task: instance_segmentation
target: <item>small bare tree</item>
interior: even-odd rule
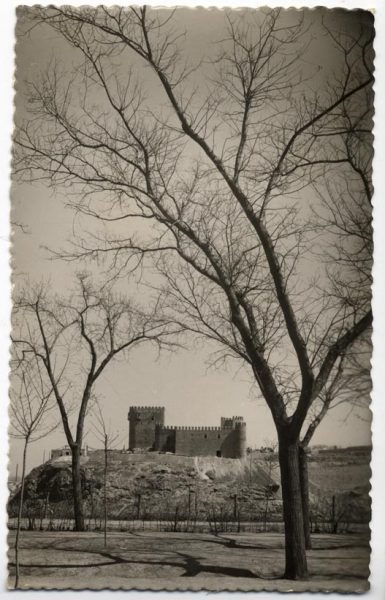
[[[27,287],[20,292],[14,303],[13,341],[17,354],[22,357],[33,356],[51,388],[59,410],[64,430],[72,456],[72,469],[75,528],[79,531],[84,530],[83,497],[81,479],[81,455],[84,433],[84,426],[90,399],[98,380],[109,364],[145,342],[155,344],[157,348],[172,347],[167,337],[171,332],[166,323],[157,319],[154,312],[143,312],[127,299],[114,293],[111,285],[100,289],[94,286],[86,275],[79,275],[74,293],[67,299],[51,296],[43,286]],[[74,432],[71,427],[71,421],[74,417]]]
[[[107,547],[107,530],[108,514],[107,491],[108,466],[108,452],[116,446],[119,437],[119,433],[112,433],[109,426],[107,427],[102,408],[99,401],[95,399],[93,410],[96,422],[94,428],[95,434],[98,440],[102,442],[104,451],[103,487],[104,522],[104,527],[103,531],[104,535],[104,546]]]
[[[27,360],[12,360],[10,399],[10,435],[15,438],[24,440],[23,449],[21,479],[20,483],[15,544],[15,588],[19,587],[20,572],[19,555],[19,547],[21,526],[23,511],[25,480],[28,448],[29,444],[43,438],[53,431],[58,425],[58,421],[52,414],[55,406],[52,387],[47,384],[41,372],[41,367],[37,359],[34,357]]]

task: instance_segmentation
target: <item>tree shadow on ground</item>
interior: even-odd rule
[[[75,569],[80,568],[84,569],[97,567],[112,566],[120,564],[134,565],[165,566],[176,568],[183,568],[184,572],[180,575],[183,577],[194,577],[202,573],[211,573],[219,575],[234,577],[262,578],[248,569],[216,565],[204,565],[196,558],[191,555],[175,552],[177,560],[162,560],[156,561],[128,559],[108,552],[100,551],[99,552],[91,552],[109,560],[101,562],[79,563],[74,564],[64,563],[47,564],[37,563],[21,563],[19,567],[31,569],[33,568],[44,569]],[[15,567],[15,562],[8,562],[9,567]],[[90,551],[84,549],[83,553],[89,553]],[[265,576],[264,579],[270,579]]]
[[[284,549],[284,541],[280,542],[272,546],[266,543],[256,544],[250,544],[240,543],[236,540],[232,538],[228,538],[217,534],[212,539],[206,538],[187,538],[186,541],[207,543],[208,544],[217,544],[229,548],[233,549],[258,550],[271,550],[271,551]]]
[[[224,547],[249,550],[283,550],[285,547],[284,540],[276,540],[276,542],[273,546],[268,542],[256,544],[241,543],[235,539],[226,537],[220,534],[213,534],[213,538],[188,538],[188,541],[192,542],[197,541],[210,544],[218,544]],[[340,549],[359,548],[367,548],[369,543],[365,540],[360,540],[356,539],[348,543],[340,542],[336,543],[332,542],[328,545],[318,545],[317,540],[313,541],[313,551],[331,551]],[[327,540],[321,540],[322,543]]]
[[[198,559],[190,555],[183,553],[176,553],[184,559],[186,572],[181,575],[183,577],[194,577],[202,573],[212,573],[220,575],[226,575],[232,577],[257,578],[262,578],[248,569],[233,567],[213,565],[202,565]]]
[[[201,574],[210,573],[220,576],[251,578],[257,578],[263,580],[270,580],[281,579],[281,575],[272,575],[258,574],[247,568],[227,566],[223,565],[202,564],[201,560],[190,554],[169,548],[170,558],[159,560],[132,559],[123,557],[117,552],[110,552],[100,549],[65,547],[57,548],[57,540],[50,542],[46,540],[44,546],[39,546],[39,550],[58,551],[71,554],[75,551],[80,554],[94,555],[101,558],[100,562],[94,561],[86,563],[60,563],[52,564],[22,563],[20,567],[27,569],[60,570],[100,568],[123,564],[130,565],[144,565],[156,567],[169,567],[183,570],[179,577],[195,577]],[[200,537],[188,538],[192,541],[211,544],[219,544],[223,547],[242,549],[275,551],[282,548],[267,546],[266,544],[256,545],[241,544],[235,539],[218,535],[213,538]],[[311,578],[324,577],[342,579],[350,578],[359,579],[366,579],[368,575],[361,573],[343,573],[337,568],[336,572],[328,568],[327,573],[321,574],[317,569],[311,573]],[[339,547],[347,549],[348,545],[342,543],[341,545],[332,545],[328,548],[313,548],[317,553],[327,551],[332,554],[324,557],[335,562],[352,560],[356,558],[337,555],[334,551]],[[15,567],[15,562],[9,562],[9,567]],[[135,537],[142,538],[141,534],[136,533]]]

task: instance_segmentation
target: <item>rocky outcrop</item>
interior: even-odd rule
[[[215,512],[219,510],[230,515],[234,512],[233,495],[236,490],[244,516],[252,517],[256,510],[256,502],[264,500],[267,493],[271,496],[277,493],[279,486],[256,461],[227,459],[213,457],[207,458],[184,457],[154,453],[138,454],[116,451],[109,451],[108,458],[107,494],[110,518],[130,519],[139,516],[145,518],[167,518],[177,510],[181,516],[194,511],[198,519],[205,517],[208,511]],[[55,516],[59,517],[64,507],[67,512],[71,506],[72,494],[71,467],[67,458],[58,458],[32,470],[26,479],[25,492],[26,506],[42,506],[47,500]],[[104,461],[103,451],[95,451],[82,459],[82,483],[87,515],[101,513]],[[9,512],[14,515],[17,504],[19,491],[9,501]]]

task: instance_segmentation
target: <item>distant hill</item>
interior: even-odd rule
[[[181,519],[193,515],[198,519],[214,518],[231,519],[239,510],[241,520],[259,520],[263,517],[272,520],[281,520],[282,503],[280,494],[278,462],[276,454],[256,451],[243,459],[228,459],[213,457],[187,457],[154,453],[134,454],[118,451],[110,451],[107,491],[109,516],[116,519],[126,520],[138,517],[145,519],[171,519],[176,511]],[[311,497],[315,510],[327,512],[333,495],[337,497],[333,504],[339,511],[343,504],[355,521],[368,521],[370,516],[369,489],[370,465],[370,448],[317,450],[309,456],[309,473]],[[27,478],[25,488],[26,512],[44,512],[56,518],[70,516],[72,495],[71,468],[69,457],[61,457],[33,469]],[[87,515],[95,517],[102,514],[102,499],[104,454],[102,450],[92,452],[82,459],[82,480]],[[19,491],[12,495],[9,504],[10,515],[15,514]]]
[[[371,448],[366,446],[338,448],[324,448],[313,450],[309,458],[309,485],[312,502],[312,512],[315,518],[322,519],[325,515],[331,518],[333,514],[336,522],[369,523],[371,516],[370,481],[371,473],[370,464]]]
[[[309,457],[309,476],[312,492],[322,491],[324,493],[340,493],[360,489],[364,490],[369,493],[370,487],[370,479],[371,475],[370,462],[371,449],[367,446],[357,446],[359,447],[337,448],[324,448],[313,450]]]

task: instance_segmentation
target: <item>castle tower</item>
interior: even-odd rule
[[[221,429],[226,436],[221,449],[221,456],[229,458],[243,458],[246,454],[246,424],[244,421],[242,416],[235,416],[231,417],[221,417]]]
[[[128,447],[132,450],[136,448],[147,449],[154,447],[155,437],[156,424],[164,425],[165,411],[164,407],[159,407],[144,406],[146,407],[130,406],[128,415],[129,425],[129,442]]]
[[[245,422],[244,421],[242,416],[233,416],[231,417],[221,417],[221,428],[224,429],[235,429],[237,424]]]
[[[235,425],[234,429],[235,429],[234,452],[234,458],[242,458],[246,456],[246,423],[242,420],[235,421]]]

